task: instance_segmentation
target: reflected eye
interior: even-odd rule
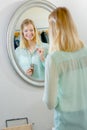
[[[24,32],[28,32],[28,30],[24,30]]]
[[[30,29],[30,32],[34,32],[34,30],[32,29]]]
[[[27,30],[26,28],[23,32],[25,33],[30,32],[34,32],[34,30],[33,29]]]

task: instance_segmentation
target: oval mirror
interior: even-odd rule
[[[45,48],[47,52],[49,46],[48,29],[48,16],[50,12],[54,9],[55,9],[55,6],[51,3],[47,1],[43,0],[28,0],[28,1],[24,3],[17,9],[16,10],[11,19],[8,27],[7,36],[7,48],[9,57],[11,62],[13,66],[16,71],[22,78],[23,79],[30,84],[32,84],[34,86],[44,86],[44,62],[43,63],[43,67],[42,69],[39,65],[40,70],[39,71],[36,65],[39,62],[37,57],[39,57],[36,55],[40,55],[35,53],[32,59],[33,63],[32,64],[34,68],[32,69],[36,70],[34,76],[26,74],[25,68],[27,68],[26,66],[30,67],[27,64],[31,65],[29,57],[28,52],[29,51],[24,51],[25,49],[24,47],[21,52],[21,49],[20,51],[21,39],[21,35],[20,31],[21,23],[26,19],[31,19],[33,21],[38,33],[39,38],[41,42],[40,46],[39,43],[35,49],[38,50],[38,45],[41,48]],[[40,76],[38,76],[38,73],[40,73]],[[43,33],[45,33],[45,34],[43,37]],[[32,53],[29,54],[33,55]],[[27,59],[26,57],[27,54]],[[40,71],[42,71],[43,69],[43,72]],[[30,35],[29,37],[31,37]],[[45,39],[44,37],[45,36]]]

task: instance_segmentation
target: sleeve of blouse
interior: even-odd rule
[[[57,91],[58,87],[58,76],[56,64],[54,61],[54,58],[53,60],[52,56],[49,55],[49,57],[48,55],[46,60],[45,67],[45,85],[43,97],[43,101],[47,106],[50,110],[51,109],[55,108],[58,103],[57,98],[57,93],[58,89]]]

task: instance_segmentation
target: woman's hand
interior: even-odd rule
[[[28,76],[32,76],[34,69],[35,68],[31,67],[26,71],[26,73]]]
[[[39,54],[41,61],[44,61],[45,60],[44,55],[44,48],[37,48],[37,53]]]

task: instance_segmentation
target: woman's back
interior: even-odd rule
[[[50,87],[51,89],[51,86],[57,86],[52,89],[48,90],[53,92],[51,92],[51,100],[53,97],[57,97],[53,100],[47,102],[51,102],[47,105],[52,107],[56,106],[55,109],[55,115],[54,113],[55,118],[56,130],[87,130],[87,101],[86,103],[87,97],[87,49],[85,48],[75,52],[69,52],[57,51],[47,57],[49,60],[49,65],[50,63],[52,67],[53,65],[53,71],[51,68],[51,71],[47,62],[47,66],[46,71],[50,72],[53,76],[47,78],[50,79],[45,85],[45,86],[49,86],[48,85],[50,81]],[[55,85],[55,79],[52,78],[55,78],[55,77],[59,80],[57,80],[57,85]],[[51,81],[51,77],[52,79],[52,83]],[[54,76],[55,74],[56,76]],[[48,100],[47,98],[46,100]],[[45,96],[46,98],[46,95]],[[55,105],[56,104],[58,105]]]
[[[87,74],[87,49],[83,46],[85,46],[83,42],[80,39],[73,19],[69,10],[65,7],[57,7],[57,8],[53,10],[50,14],[48,18],[49,24],[49,44],[50,42],[49,50],[49,54],[46,61],[45,78],[45,88],[43,100],[47,105],[49,109],[55,109],[54,115],[55,121],[54,119],[55,125],[55,130],[87,130],[87,105],[86,101],[87,97],[87,78],[86,80]]]

